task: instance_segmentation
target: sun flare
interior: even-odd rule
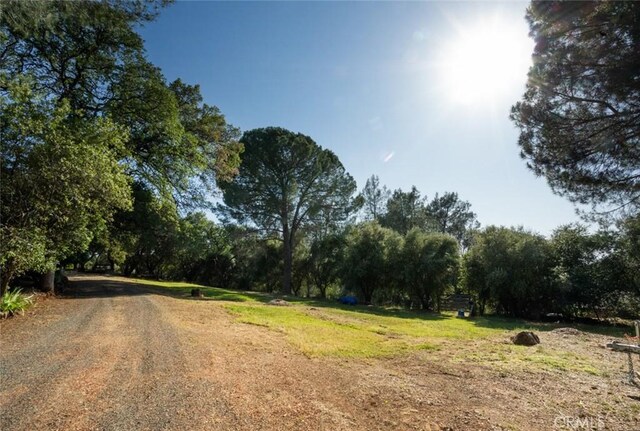
[[[479,19],[471,23],[454,23],[455,31],[454,36],[442,45],[438,63],[441,84],[449,99],[457,104],[480,106],[495,101],[522,89],[531,61],[531,54],[533,50],[533,42],[527,37],[527,25],[523,22],[510,22],[497,15],[487,19]]]

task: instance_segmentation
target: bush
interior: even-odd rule
[[[23,295],[20,289],[12,291],[8,291],[1,297],[0,304],[0,317],[5,318],[18,313],[22,314],[33,302],[32,296]]]
[[[552,259],[550,246],[545,238],[522,229],[489,226],[475,236],[474,243],[463,260],[463,285],[477,298],[480,312],[483,313],[487,305],[492,307],[497,313],[517,317],[537,318],[550,310],[554,295],[552,279]]]
[[[370,222],[356,226],[346,237],[347,244],[342,267],[342,278],[348,291],[358,292],[363,303],[371,303],[374,299],[378,302],[394,290],[397,284],[396,263],[402,247],[402,237],[397,233],[389,229],[381,227],[377,222]]]

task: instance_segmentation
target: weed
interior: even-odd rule
[[[32,296],[27,296],[22,293],[20,289],[17,289],[13,291],[7,291],[0,299],[0,317],[5,318],[17,314],[21,314],[33,303]]]

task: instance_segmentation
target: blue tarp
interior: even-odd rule
[[[354,296],[344,296],[340,298],[339,297],[339,302],[343,304],[350,305],[357,305],[358,301],[356,297]]]

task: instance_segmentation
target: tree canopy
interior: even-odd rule
[[[4,268],[49,269],[56,260],[84,251],[95,237],[102,236],[95,244],[114,246],[118,241],[109,238],[111,217],[114,211],[129,211],[133,182],[142,184],[158,198],[185,208],[204,207],[217,179],[230,179],[237,171],[242,145],[238,143],[239,131],[227,123],[218,108],[204,103],[198,85],[186,85],[179,79],[168,85],[162,73],[145,58],[142,40],[135,28],[153,19],[166,2],[130,1],[78,2],[33,0],[3,2],[0,17],[0,96],[2,104],[0,119],[3,131],[2,164],[2,229],[5,246],[1,251],[0,261]],[[3,275],[11,276],[16,272],[4,270]]]
[[[429,218],[426,211],[426,197],[422,198],[418,189],[413,185],[410,192],[404,192],[400,189],[394,190],[386,204],[386,213],[381,217],[380,222],[384,227],[390,228],[404,235],[411,229],[415,227],[426,229],[429,225]]]
[[[284,270],[282,293],[287,294],[291,293],[292,256],[297,234],[300,230],[330,221],[337,222],[344,220],[353,209],[353,195],[356,190],[356,184],[334,153],[319,146],[310,137],[280,128],[271,127],[246,131],[240,141],[244,146],[243,158],[237,176],[231,181],[218,182],[223,193],[224,206],[220,207],[222,213],[232,218],[255,227],[268,234],[274,234],[283,241]]]
[[[367,179],[366,183],[362,191],[363,205],[364,216],[366,220],[378,220],[385,214],[386,208],[386,204],[391,194],[391,193],[386,186],[380,186],[379,176],[373,175]]]
[[[511,117],[520,130],[519,144],[522,156],[535,173],[546,178],[554,191],[578,203],[591,205],[598,211],[612,214],[637,213],[640,201],[640,3],[611,1],[596,2],[533,1],[528,9],[526,16],[536,43],[526,91],[521,101],[512,108]]]
[[[431,222],[437,231],[449,234],[456,238],[459,244],[465,248],[469,245],[471,238],[471,234],[474,230],[479,228],[479,224],[476,219],[476,214],[471,209],[471,204],[466,201],[462,201],[455,192],[446,192],[441,196],[436,193],[432,201],[427,205],[426,210]]]
[[[12,276],[30,269],[48,270],[55,266],[56,261],[88,246],[96,227],[104,227],[116,209],[126,210],[130,207],[129,180],[115,155],[123,149],[127,134],[125,130],[106,118],[69,121],[70,107],[66,102],[56,106],[42,95],[33,91],[29,79],[12,81],[8,89],[9,96],[0,95],[0,135],[2,136],[0,198],[1,235],[0,262],[2,266],[2,288],[3,292]]]

